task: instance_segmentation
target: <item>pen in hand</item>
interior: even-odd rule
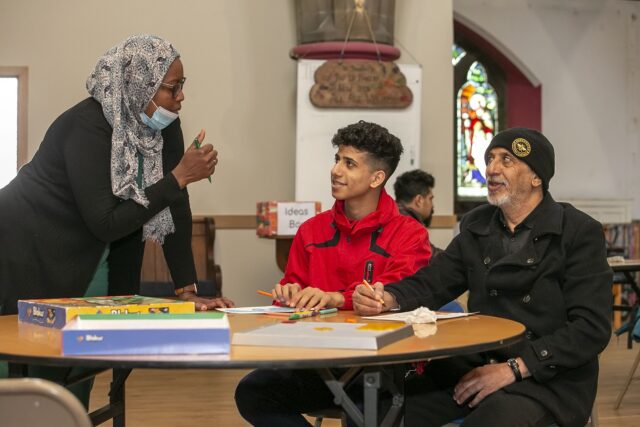
[[[199,149],[201,148],[201,144],[197,136],[194,139],[193,143],[194,143],[197,149]],[[209,175],[208,180],[211,184],[212,182],[211,175],[210,177]]]
[[[375,294],[375,292],[373,288],[366,279],[363,279],[363,284],[368,287],[369,290]],[[383,299],[384,298],[379,297],[377,300],[379,302],[384,306],[386,305]]]

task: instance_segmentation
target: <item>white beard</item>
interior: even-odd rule
[[[508,192],[502,195],[494,195],[488,194],[487,196],[487,200],[489,204],[500,207],[510,202],[511,200],[511,196]]]

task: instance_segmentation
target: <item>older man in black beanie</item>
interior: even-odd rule
[[[584,426],[590,414],[597,390],[598,356],[610,339],[611,289],[612,272],[606,261],[605,243],[601,224],[568,204],[555,202],[548,190],[555,167],[554,150],[547,137],[532,129],[514,128],[497,134],[486,150],[488,193],[489,204],[474,209],[462,219],[459,234],[442,254],[414,275],[393,284],[357,288],[353,298],[355,312],[369,315],[392,309],[411,310],[419,306],[435,308],[469,290],[468,311],[509,318],[526,326],[525,338],[520,343],[494,352],[428,362],[424,374],[409,379],[406,384],[405,426],[439,426],[457,418],[465,417],[464,426],[548,426],[554,422],[563,426]],[[377,301],[381,296],[385,305]]]

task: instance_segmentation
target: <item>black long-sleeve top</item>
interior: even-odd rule
[[[175,285],[180,286],[195,282],[196,276],[191,247],[191,214],[187,189],[181,189],[171,171],[179,162],[185,150],[179,119],[163,130],[163,164],[165,176],[144,190],[150,204],[145,207],[131,200],[123,200],[113,195],[111,188],[110,166],[112,129],[102,113],[101,104],[90,97],[66,111],[52,123],[32,160],[20,170],[16,178],[0,191],[0,309],[3,314],[16,313],[18,299],[83,296],[105,248],[109,244],[109,294],[114,295],[138,292],[144,247],[141,237],[142,226],[164,208],[170,207],[177,232],[166,236],[163,248]]]

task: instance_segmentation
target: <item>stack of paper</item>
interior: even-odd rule
[[[188,314],[164,314],[100,315],[80,315],[62,329],[62,347],[64,355],[140,355],[163,354],[207,354],[228,353],[230,348],[230,337],[229,324],[225,314],[218,312],[207,312]]]

